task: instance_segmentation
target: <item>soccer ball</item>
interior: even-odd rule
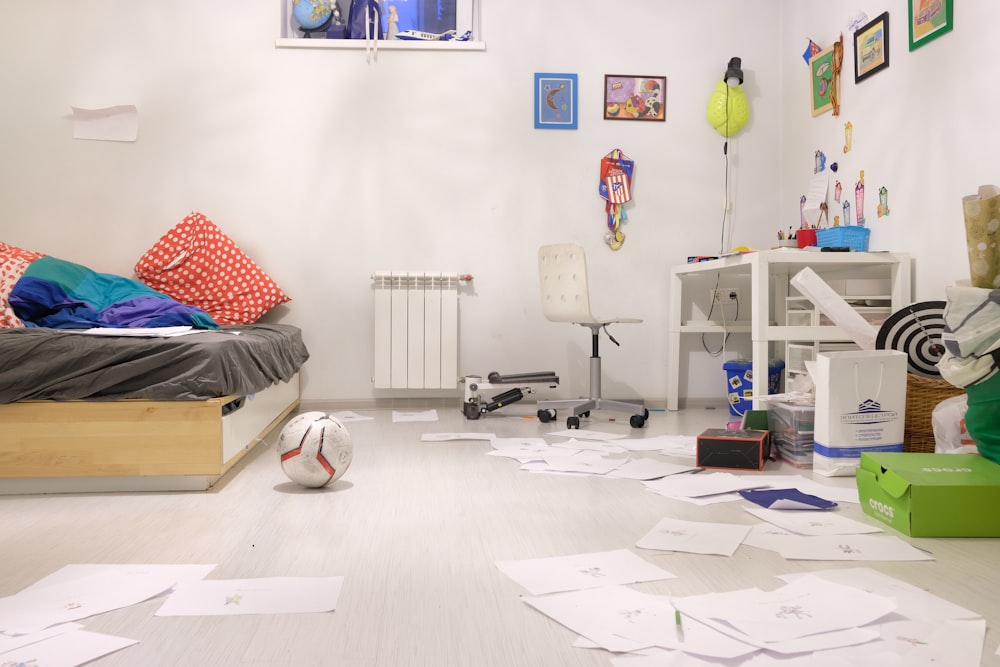
[[[342,476],[351,464],[353,457],[353,443],[349,432],[339,420],[322,412],[308,412],[299,415],[290,420],[282,430],[277,447],[283,472],[293,481],[305,487],[316,488],[327,486]]]

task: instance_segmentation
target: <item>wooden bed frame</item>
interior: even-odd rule
[[[297,373],[289,382],[275,385],[252,396],[188,401],[121,400],[117,401],[29,401],[0,405],[0,495],[11,494],[110,491],[203,491],[210,488],[300,404],[299,379]],[[240,400],[231,411],[223,416],[223,407]]]

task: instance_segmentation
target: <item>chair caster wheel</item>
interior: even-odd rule
[[[566,424],[568,429],[579,429],[580,421],[579,417],[575,416],[570,416],[567,420]]]
[[[642,416],[638,415],[632,415],[630,418],[630,426],[634,428],[642,428],[645,424],[648,414],[647,410],[646,415]]]
[[[556,418],[557,414],[558,413],[554,410],[541,409],[537,411],[537,417],[541,423],[548,423]]]
[[[588,409],[588,411],[581,413],[581,415],[580,416],[584,418],[588,418],[591,416],[591,412]]]

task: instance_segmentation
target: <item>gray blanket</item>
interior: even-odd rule
[[[251,394],[292,378],[309,356],[298,328],[290,325],[257,324],[246,326],[233,326],[176,337],[156,338],[108,337],[69,332],[56,329],[22,328],[0,330],[0,403],[39,399],[70,400],[80,399],[113,400],[128,398],[167,400],[187,400]]]

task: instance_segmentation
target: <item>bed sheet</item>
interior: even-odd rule
[[[198,331],[184,336],[149,338],[93,335],[57,329],[37,328],[0,329],[0,403],[45,399],[62,400],[116,400],[130,398],[162,400],[194,400],[255,393],[277,383],[290,380],[309,356],[299,329],[291,325],[273,324],[253,324]]]

